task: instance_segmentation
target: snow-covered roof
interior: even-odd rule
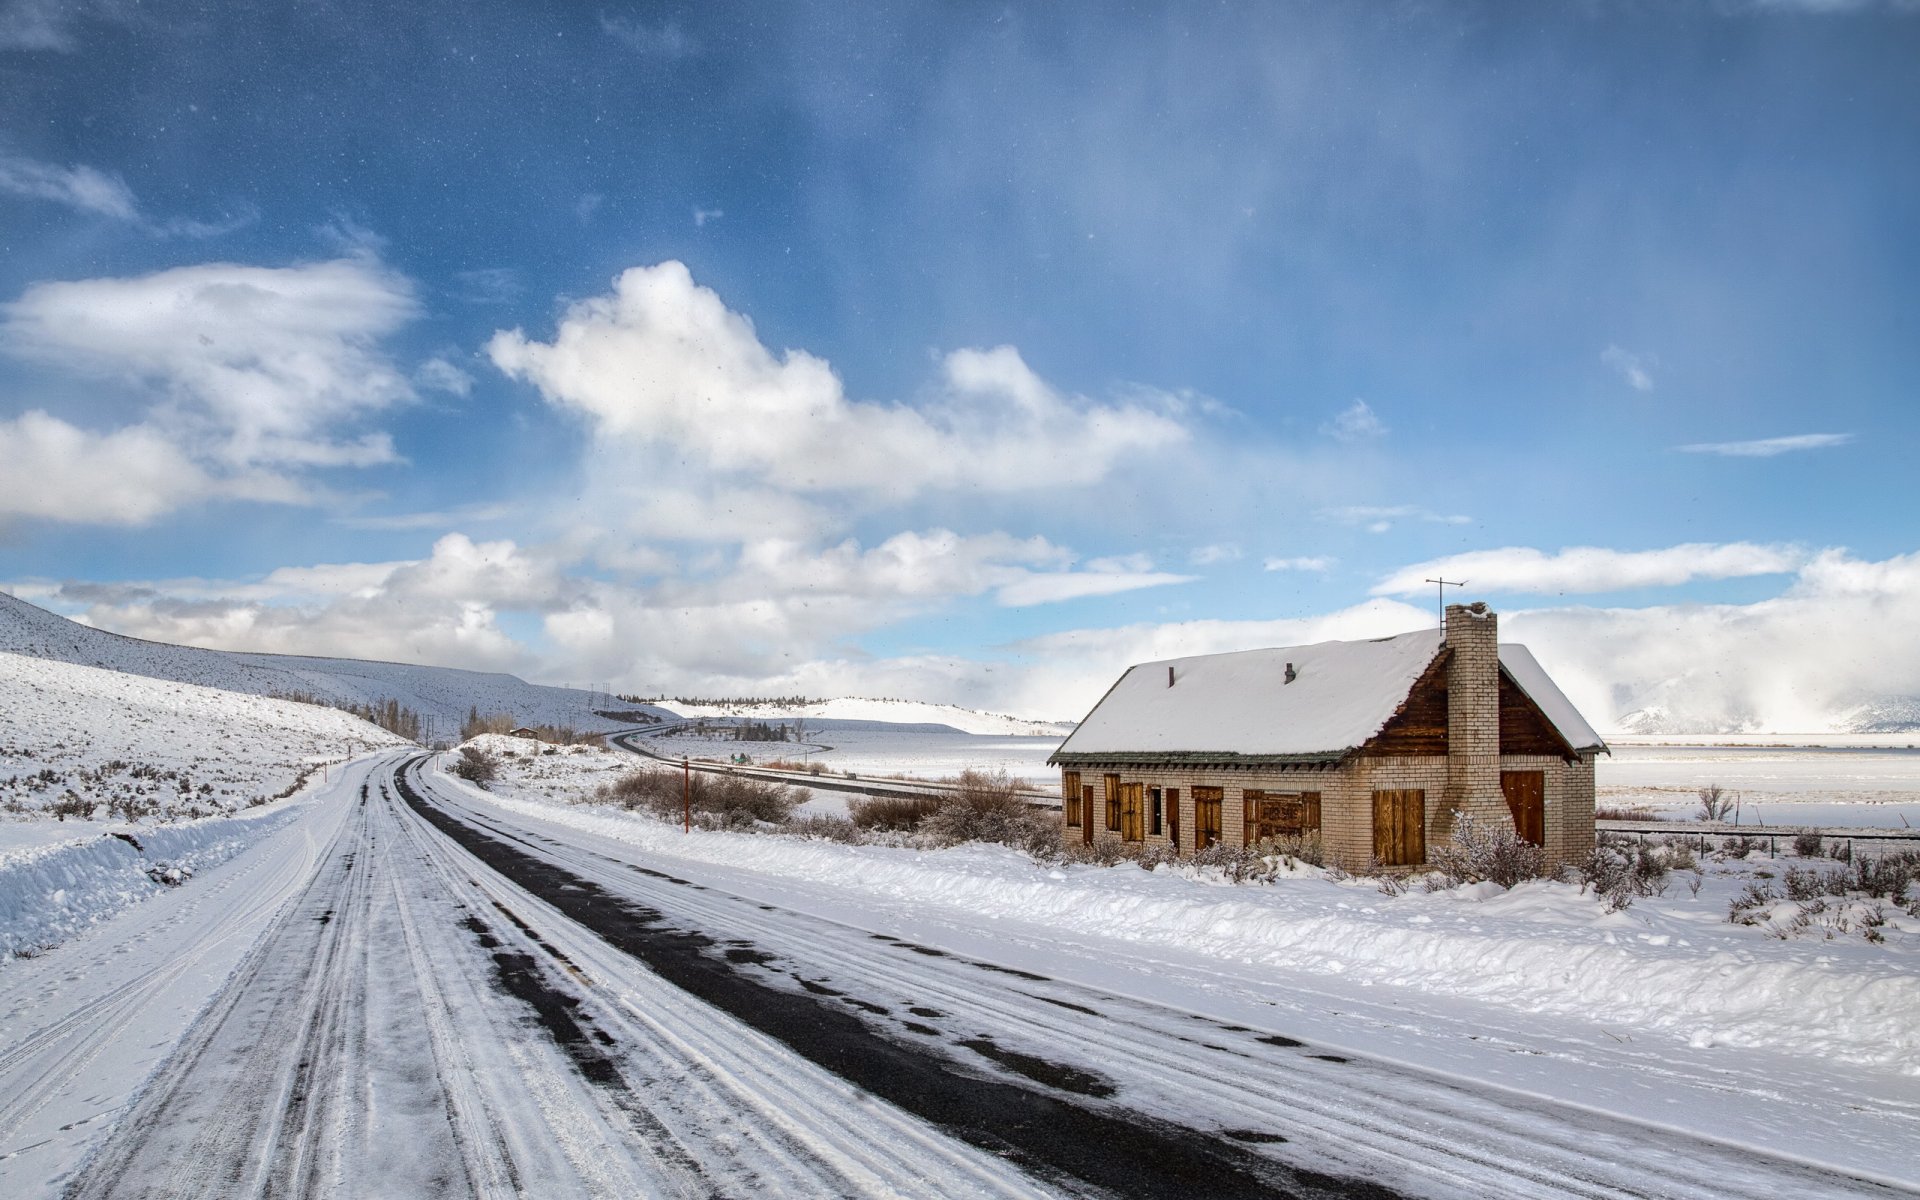
[[[1058,750],[1057,755],[1163,755],[1277,758],[1336,756],[1369,740],[1393,715],[1442,645],[1439,629],[1368,641],[1320,643],[1301,647],[1258,649],[1151,662],[1131,667]],[[1294,665],[1295,681],[1286,683],[1286,664]]]
[[[1055,759],[1172,757],[1194,759],[1328,760],[1367,743],[1394,715],[1443,646],[1441,630],[1431,629],[1382,639],[1241,651],[1150,662],[1130,667],[1055,754]],[[1575,750],[1599,748],[1601,741],[1522,645],[1499,646],[1501,665]],[[1288,663],[1295,670],[1292,682],[1286,681]]]

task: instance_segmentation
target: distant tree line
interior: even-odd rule
[[[390,698],[383,701],[357,702],[320,696],[306,692],[293,691],[274,694],[274,698],[336,709],[361,718],[409,741],[422,742],[426,722],[421,714],[400,704],[396,699]]]
[[[767,707],[778,708],[795,708],[817,703],[814,699],[799,695],[780,697],[729,697],[713,698],[660,696],[649,698],[632,695],[620,694],[618,699],[637,704],[673,704],[727,708]]]

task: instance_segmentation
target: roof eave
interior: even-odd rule
[[[1047,761],[1050,766],[1085,766],[1106,764],[1132,766],[1175,765],[1186,766],[1207,764],[1238,767],[1335,764],[1346,758],[1352,751],[1348,749],[1288,754],[1247,754],[1229,751],[1101,752],[1056,752]]]

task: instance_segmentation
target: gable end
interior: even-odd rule
[[[1451,656],[1451,650],[1442,648],[1415,682],[1393,715],[1372,738],[1357,749],[1356,754],[1365,757],[1396,757],[1445,756],[1449,752],[1447,666]]]
[[[1534,701],[1514,681],[1503,666],[1499,674],[1499,741],[1501,754],[1555,756],[1574,762],[1579,756]]]

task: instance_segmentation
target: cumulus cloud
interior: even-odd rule
[[[537,656],[499,625],[501,610],[548,611],[567,606],[582,586],[566,579],[549,559],[506,541],[478,543],[459,533],[439,538],[428,557],[413,561],[283,568],[256,582],[244,584],[185,583],[157,584],[112,598],[61,589],[57,599],[83,602],[79,616],[92,624],[136,636],[182,644],[267,652],[332,655],[524,672],[539,666]]]
[[[433,357],[424,362],[413,372],[413,380],[421,387],[463,397],[470,394],[474,381],[470,374],[443,357]]]
[[[852,401],[828,363],[800,349],[775,355],[759,341],[750,319],[727,309],[715,292],[695,284],[685,265],[672,262],[622,273],[612,294],[572,305],[550,343],[533,342],[518,330],[498,332],[487,346],[493,363],[509,376],[533,383],[550,403],[586,415],[599,435],[642,445],[669,446],[711,470],[746,475],[761,484],[792,492],[859,492],[899,499],[933,488],[1007,492],[1098,481],[1126,454],[1183,442],[1187,431],[1172,418],[1139,404],[1101,405],[1057,393],[1034,374],[1012,348],[955,351],[943,360],[939,393],[920,407]]]
[[[417,314],[409,282],[369,260],[356,258],[284,268],[215,264],[175,268],[145,276],[36,284],[0,312],[0,335],[13,353],[84,374],[114,378],[161,395],[161,419],[228,467],[368,465],[396,458],[385,434],[335,437],[336,427],[414,397],[411,386],[379,348],[378,342]]]
[[[1510,547],[1458,554],[1414,564],[1391,573],[1372,588],[1372,595],[1406,595],[1429,590],[1431,577],[1458,578],[1470,582],[1478,593],[1593,593],[1678,585],[1697,579],[1719,579],[1796,572],[1808,559],[1807,551],[1797,546],[1740,542],[1727,544],[1689,543],[1656,550],[1626,551],[1595,547],[1572,547],[1550,554],[1528,547]]]
[[[218,496],[268,501],[297,500],[297,490],[269,478],[243,476],[217,479],[205,472],[160,432],[142,424],[102,433],[88,432],[39,410],[0,423],[0,521],[11,515],[74,523],[141,525],[177,507]]]
[[[1355,442],[1375,439],[1386,435],[1390,431],[1364,400],[1356,399],[1350,406],[1321,426],[1322,432],[1342,442]]]
[[[1655,731],[1819,733],[1867,705],[1916,696],[1920,669],[1920,553],[1864,562],[1836,549],[1811,557],[1785,593],[1747,605],[1675,605],[1636,609],[1561,608],[1503,615],[1503,636],[1526,641],[1571,698],[1603,730],[1623,721]]]
[[[1676,447],[1680,452],[1731,457],[1772,457],[1792,452],[1841,446],[1854,441],[1854,435],[1850,433],[1813,433],[1756,440],[1693,444]]]
[[[1601,362],[1614,371],[1634,390],[1645,392],[1653,390],[1654,382],[1649,370],[1656,363],[1652,356],[1633,353],[1617,345],[1610,344],[1600,355]]]

